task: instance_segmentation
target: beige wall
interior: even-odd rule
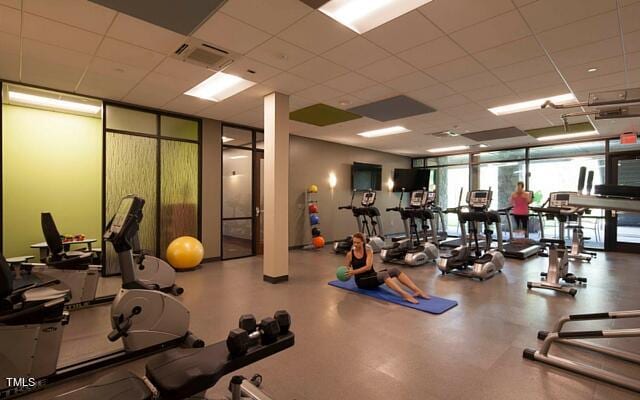
[[[410,168],[411,159],[406,157],[291,135],[290,139],[289,182],[289,246],[295,246],[311,243],[310,227],[305,197],[306,188],[311,184],[316,184],[319,188],[319,192],[316,196],[319,205],[320,229],[326,241],[339,240],[356,231],[356,220],[349,210],[338,210],[338,206],[349,204],[351,196],[351,165],[355,162],[382,164],[382,190],[377,193],[376,205],[381,211],[385,233],[403,232],[403,227],[398,213],[383,211],[388,207],[397,206],[399,194],[389,192],[386,186],[387,179],[393,176],[393,168]],[[337,185],[333,191],[329,188],[328,178],[330,172],[335,172],[337,179]],[[359,194],[353,204],[359,203]]]
[[[215,120],[203,119],[202,138],[202,241],[205,251],[204,257],[209,258],[220,257],[220,240],[221,218],[220,214],[221,170],[221,123]]]

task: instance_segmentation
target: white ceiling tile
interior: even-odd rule
[[[493,74],[485,71],[478,74],[473,75],[452,81],[447,82],[447,85],[456,91],[459,92],[467,91],[481,88],[499,84],[501,80],[497,79]]]
[[[438,110],[445,110],[449,108],[460,106],[472,102],[468,98],[459,94],[455,94],[450,96],[433,99],[428,102],[428,105]]]
[[[117,13],[117,12],[89,1],[65,0],[23,0],[23,11],[34,14],[90,31],[104,35]]]
[[[442,37],[400,53],[399,52],[398,56],[417,68],[423,69],[450,61],[462,57],[466,55],[465,51],[448,37]]]
[[[296,95],[312,100],[319,102],[323,102],[326,100],[340,96],[344,94],[343,92],[328,87],[323,85],[317,85],[312,87],[308,88],[296,93]]]
[[[15,35],[21,35],[21,14],[19,10],[12,8],[0,6],[0,32],[8,33]]]
[[[431,86],[415,91],[409,92],[408,96],[420,101],[427,103],[431,100],[452,95],[456,93],[452,89],[446,86],[441,84]]]
[[[570,48],[579,46],[617,36],[619,33],[617,13],[614,11],[585,19],[550,30],[540,33],[538,36],[544,47],[551,53]]]
[[[640,30],[629,34],[624,34],[625,50],[627,52],[635,52],[640,51]]]
[[[0,79],[18,81],[20,80],[20,58],[19,54],[8,52],[2,51],[5,49],[0,50]]]
[[[501,67],[496,68],[492,70],[498,78],[506,82],[542,74],[548,72],[552,72],[555,70],[552,64],[546,56],[542,56]]]
[[[88,68],[88,71],[99,75],[113,82],[120,80],[129,83],[135,83],[141,80],[151,70],[138,68],[104,59],[94,57]]]
[[[635,3],[640,2],[640,0],[622,0],[622,6],[625,7]]]
[[[366,100],[371,101],[375,101],[395,96],[399,94],[398,92],[385,86],[381,85],[377,85],[354,92],[352,94],[357,97]]]
[[[239,60],[234,61],[230,66],[225,69],[226,72],[236,75],[253,82],[263,82],[281,73],[282,71],[255,60],[248,57],[244,57]]]
[[[296,21],[313,10],[297,0],[243,0],[241,1],[229,1],[222,7],[220,11],[237,19],[262,30],[275,35]]]
[[[418,71],[386,82],[385,81],[385,85],[390,87],[401,92],[407,92],[416,90],[430,86],[438,83],[437,81],[421,71]]]
[[[576,81],[570,82],[571,88],[575,91],[591,91],[605,89],[610,86],[623,85],[625,84],[625,76],[624,72],[615,73]],[[632,76],[633,71],[629,71],[629,75]],[[634,71],[637,75],[640,71],[636,70]]]
[[[544,55],[544,51],[537,42],[533,36],[527,36],[527,37],[517,40],[480,52],[474,54],[474,57],[488,68],[495,68],[507,65],[512,64],[539,56]]]
[[[489,108],[515,103],[522,101],[522,99],[514,94],[509,95],[505,95],[498,97],[483,99],[474,100],[478,104],[488,109]],[[465,93],[466,96],[469,97],[469,93]],[[509,90],[511,93],[513,92]]]
[[[272,89],[279,92],[287,94],[291,94],[315,85],[315,83],[311,81],[303,79],[287,72],[284,72],[280,74],[263,82],[263,85]]]
[[[290,111],[293,111],[307,107],[316,103],[308,99],[302,98],[303,97],[293,95],[289,97],[289,107]],[[290,125],[293,122],[295,121],[290,121]]]
[[[0,0],[0,5],[4,5],[9,7],[17,9],[21,9],[21,0]]]
[[[20,55],[20,50],[21,40],[19,36],[5,33],[0,31],[0,49],[3,53],[8,54]]]
[[[263,108],[259,107],[241,113],[233,116],[228,121],[239,124],[256,128],[262,128],[264,124],[264,115]]]
[[[640,30],[640,2],[622,8],[621,12],[623,32],[628,33],[638,30]]]
[[[179,95],[180,95],[190,88],[182,82],[177,82],[174,78],[152,72],[133,89],[123,100],[127,102],[158,108],[162,106]]]
[[[363,75],[379,82],[385,82],[411,73],[416,72],[415,68],[394,56],[385,59],[368,65],[366,67],[360,68],[359,72]]]
[[[356,107],[364,104],[368,102],[368,101],[363,100],[354,96],[345,94],[328,100],[324,101],[324,105],[325,104],[341,109],[345,110],[349,108]]]
[[[327,81],[324,84],[335,89],[340,90],[346,92],[352,92],[376,85],[377,82],[353,72],[349,72],[349,73]]]
[[[543,98],[548,97],[552,97],[558,95],[569,93],[570,91],[564,83],[559,84],[555,84],[548,86],[541,85],[530,90],[517,93],[520,99],[519,101],[524,101]]]
[[[316,57],[290,70],[290,72],[306,79],[311,80],[317,83],[322,83],[344,74],[349,71],[345,68],[322,58]]]
[[[616,9],[616,0],[564,0],[560,1],[554,0],[540,0],[520,8],[522,14],[533,31],[539,32],[562,26],[582,19]]]
[[[360,36],[357,37],[334,48],[323,54],[322,56],[338,64],[353,70],[366,66],[389,56],[386,51]]]
[[[430,68],[424,69],[429,75],[440,81],[445,82],[480,73],[486,71],[484,67],[472,58],[468,56],[461,58],[438,65]]]
[[[255,47],[269,39],[271,35],[225,14],[221,12],[217,12],[212,16],[193,33],[193,36],[215,45],[241,54],[245,54]]]
[[[510,0],[487,0],[479,1],[457,0],[449,0],[445,1],[433,1],[417,9],[445,32],[450,33],[475,24],[504,13],[514,9],[514,7]]]
[[[69,91],[73,91],[91,60],[91,56],[81,53],[42,43],[28,39],[23,39],[22,58],[22,82],[29,83]]]
[[[531,35],[531,32],[525,22],[517,11],[512,11],[477,24],[456,32],[450,35],[457,43],[471,53],[475,53],[484,50]]]
[[[283,70],[287,70],[312,58],[313,54],[289,43],[274,37],[260,45],[247,54],[250,57],[264,63]]]
[[[559,85],[564,84],[559,74],[556,71],[552,72],[508,82],[507,85],[517,93],[521,93],[530,91],[535,89],[542,88],[555,85]]]
[[[470,99],[474,101],[478,101],[495,98],[509,96],[515,96],[512,90],[505,85],[501,83],[496,85],[485,87],[484,88],[465,91],[463,94]]]
[[[170,101],[163,106],[164,109],[185,114],[195,115],[201,110],[210,106],[211,102],[198,98],[191,96],[183,95],[179,95],[179,96]]]
[[[581,46],[556,52],[551,54],[551,57],[556,65],[562,70],[565,67],[583,64],[593,61],[616,56],[622,55],[622,44],[619,36],[611,38]]]
[[[24,13],[23,18],[22,37],[36,40],[56,46],[88,54],[94,54],[103,36],[67,25],[26,13]]]
[[[215,72],[199,66],[189,63],[171,58],[165,58],[154,70],[154,72],[168,76],[193,86],[203,81],[213,75]]]
[[[137,82],[124,80],[106,76],[102,74],[92,71],[87,71],[80,84],[77,89],[77,93],[83,94],[106,99],[120,100],[123,97],[137,84]]]
[[[468,121],[476,119],[490,118],[493,114],[492,114],[487,110],[485,108],[474,103],[468,103],[460,105],[453,107],[448,107],[445,113],[461,119],[465,121]]]
[[[279,34],[278,37],[303,48],[316,54],[321,54],[338,45],[357,36],[354,32],[318,11],[313,11]]]
[[[640,68],[640,52],[633,52],[635,53],[631,53],[627,54],[627,68],[630,70],[636,69]]]
[[[540,111],[528,111],[525,112],[507,115],[502,117],[502,119],[522,130],[542,128],[552,126],[544,117]]]
[[[561,72],[567,81],[571,82],[585,79],[589,79],[604,75],[608,75],[614,73],[624,71],[625,65],[623,56],[616,56],[618,57],[609,58],[571,67],[563,68]],[[592,68],[597,68],[597,71],[591,72],[587,71]]]
[[[398,53],[442,36],[444,35],[437,27],[417,11],[413,11],[388,22],[364,34],[365,37],[387,50],[393,53]]]
[[[129,16],[125,14],[119,13],[107,33],[107,36],[164,54],[169,54],[174,52],[178,47],[184,43],[185,38],[184,36],[163,28]]]
[[[111,38],[105,37],[98,49],[96,56],[140,68],[147,69],[151,69],[158,65],[163,60],[165,56],[159,53],[153,51]]]

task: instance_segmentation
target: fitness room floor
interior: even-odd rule
[[[555,320],[563,314],[607,311],[637,308],[640,297],[640,281],[633,254],[601,253],[589,264],[571,263],[570,270],[588,278],[589,284],[574,297],[545,290],[526,291],[526,280],[537,280],[540,272],[546,270],[547,258],[534,258],[527,261],[508,260],[502,273],[484,283],[450,275],[443,277],[432,264],[403,270],[431,294],[456,300],[460,305],[441,315],[431,315],[330,287],[326,283],[335,278],[335,268],[344,260],[327,249],[319,251],[290,251],[290,282],[274,285],[262,282],[261,258],[255,257],[208,264],[198,271],[178,274],[178,284],[185,286],[184,302],[191,311],[192,331],[209,343],[225,339],[228,331],[236,326],[239,315],[251,312],[261,319],[279,309],[288,309],[292,315],[296,342],[294,347],[241,370],[244,375],[263,374],[264,390],[276,399],[421,399],[425,400],[466,399],[604,399],[608,400],[639,399],[639,394],[521,358],[524,347],[538,347],[537,330],[550,328]],[[66,333],[61,362],[93,352],[104,351],[105,336],[109,328],[107,306],[73,312]],[[580,350],[555,348],[555,353],[610,368],[630,376],[640,377],[640,368],[613,361]],[[30,399],[47,399],[90,382],[109,371],[105,370],[83,376],[26,397]],[[619,320],[602,324],[585,322],[573,329],[598,329],[606,327],[630,328],[629,321]],[[619,339],[609,344],[628,350],[640,351],[639,339]],[[115,367],[143,375],[145,361],[140,360]],[[227,375],[207,395],[224,395],[229,379]],[[111,279],[108,286],[117,287],[119,279]]]

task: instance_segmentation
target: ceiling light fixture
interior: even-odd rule
[[[331,0],[318,9],[318,10],[357,33],[362,34],[419,7],[430,2],[432,0],[405,0],[401,1],[387,0]]]
[[[369,138],[378,137],[397,134],[409,132],[411,131],[401,126],[395,126],[391,127],[374,130],[362,132],[357,134],[358,135]]]
[[[15,102],[39,106],[49,107],[63,110],[94,114],[98,114],[101,110],[100,106],[65,100],[58,99],[19,92],[9,91],[9,100]]]
[[[230,138],[228,137],[222,136],[222,138],[221,138],[223,143],[225,143],[235,140],[234,138]]]
[[[538,141],[548,141],[559,140],[570,139],[589,136],[597,135],[600,133],[597,131],[586,131],[588,132],[583,132],[563,134],[556,135],[544,136],[537,138]]]
[[[595,72],[599,69],[595,68],[590,68],[586,71],[590,73],[593,72]]]
[[[479,147],[481,148],[485,148],[490,147],[486,144],[480,144]]]
[[[576,97],[571,92],[566,94],[560,95],[517,103],[501,106],[491,108],[487,109],[492,113],[497,116],[510,114],[540,109],[542,105],[548,100],[557,105],[565,104],[577,101]]]
[[[469,146],[465,145],[459,145],[461,146],[444,147],[440,148],[428,149],[427,151],[431,153],[432,153],[454,152],[469,149]]]
[[[200,83],[183,94],[216,102],[221,101],[255,85],[256,83],[237,76],[221,72],[218,72]]]

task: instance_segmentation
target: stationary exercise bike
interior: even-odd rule
[[[109,341],[122,340],[123,348],[119,351],[69,365],[58,366],[58,358],[63,336],[63,328],[69,321],[70,315],[63,307],[69,296],[69,291],[52,289],[51,282],[39,283],[14,291],[11,275],[5,263],[0,265],[3,271],[0,275],[0,369],[5,376],[33,378],[33,385],[25,386],[10,385],[7,380],[0,381],[0,399],[26,391],[38,390],[50,383],[90,370],[145,356],[164,349],[181,345],[187,347],[203,347],[203,342],[189,332],[189,311],[175,297],[156,290],[145,282],[136,279],[132,241],[139,228],[144,200],[133,195],[123,198],[104,235],[104,239],[112,244],[117,254],[123,276],[123,284],[111,306],[111,325],[113,329],[107,336]]]

